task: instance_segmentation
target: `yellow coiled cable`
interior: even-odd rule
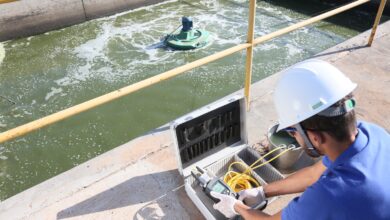
[[[241,162],[234,162],[229,165],[228,171],[224,176],[224,181],[230,188],[236,192],[238,192],[245,189],[249,189],[253,186],[257,187],[260,186],[260,185],[257,180],[252,177],[249,173],[255,169],[259,168],[262,166],[271,162],[282,155],[290,150],[292,148],[288,148],[269,160],[257,165],[256,164],[262,160],[267,156],[280,149],[285,148],[283,147],[277,147],[258,159],[248,167],[245,163]],[[240,173],[235,171],[233,171],[233,165],[236,165],[234,164],[238,164],[244,167],[247,167],[244,172]]]

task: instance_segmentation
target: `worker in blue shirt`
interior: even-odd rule
[[[336,68],[327,62],[319,60],[309,60],[298,64],[286,70],[279,81],[274,92],[274,100],[279,119],[278,131],[284,130],[294,137],[303,148],[307,154],[313,157],[323,156],[322,160],[311,166],[300,170],[284,179],[258,188],[249,189],[239,192],[239,199],[213,192],[212,195],[221,200],[213,206],[228,218],[239,215],[247,219],[319,220],[332,219],[340,220],[347,219],[359,220],[376,219],[390,219],[390,134],[379,126],[365,122],[357,122],[354,111],[355,103],[351,92],[358,86]],[[293,199],[285,208],[275,215],[270,215],[248,207],[264,201],[267,197],[303,192],[300,197]]]

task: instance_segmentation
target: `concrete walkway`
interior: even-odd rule
[[[138,138],[34,187],[10,198],[0,203],[0,219],[203,219],[201,214],[185,194],[182,179],[177,170],[176,160],[171,137],[167,126],[163,126],[144,136]],[[355,93],[357,100],[357,118],[375,122],[390,131],[390,21],[379,27],[373,47],[366,47],[369,32],[360,35],[322,53],[315,57],[331,62],[347,74],[351,79],[359,84]],[[276,117],[272,102],[272,94],[274,86],[281,74],[276,74],[253,85],[251,108],[247,118],[249,144],[254,144],[264,139],[268,127],[275,122]],[[280,197],[265,210],[269,213],[275,213],[286,205],[294,195]]]

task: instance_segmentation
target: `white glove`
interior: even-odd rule
[[[234,198],[234,197],[212,191],[210,194],[215,198],[219,199],[220,200],[219,202],[214,204],[213,207],[215,209],[222,213],[225,217],[229,218],[233,218],[235,216],[239,214],[235,211],[234,206],[236,203],[237,202],[241,202]]]
[[[262,186],[260,187],[243,190],[239,192],[238,191],[239,198],[237,198],[241,201],[244,201],[245,204],[252,207],[261,203],[265,202],[266,199],[264,191]]]

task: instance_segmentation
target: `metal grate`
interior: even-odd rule
[[[185,122],[177,126],[176,131],[176,135],[182,164],[191,163],[197,160],[201,157],[207,155],[216,148],[221,148],[229,146],[241,140],[241,124],[240,103],[238,99],[237,101],[230,103],[191,120]]]

